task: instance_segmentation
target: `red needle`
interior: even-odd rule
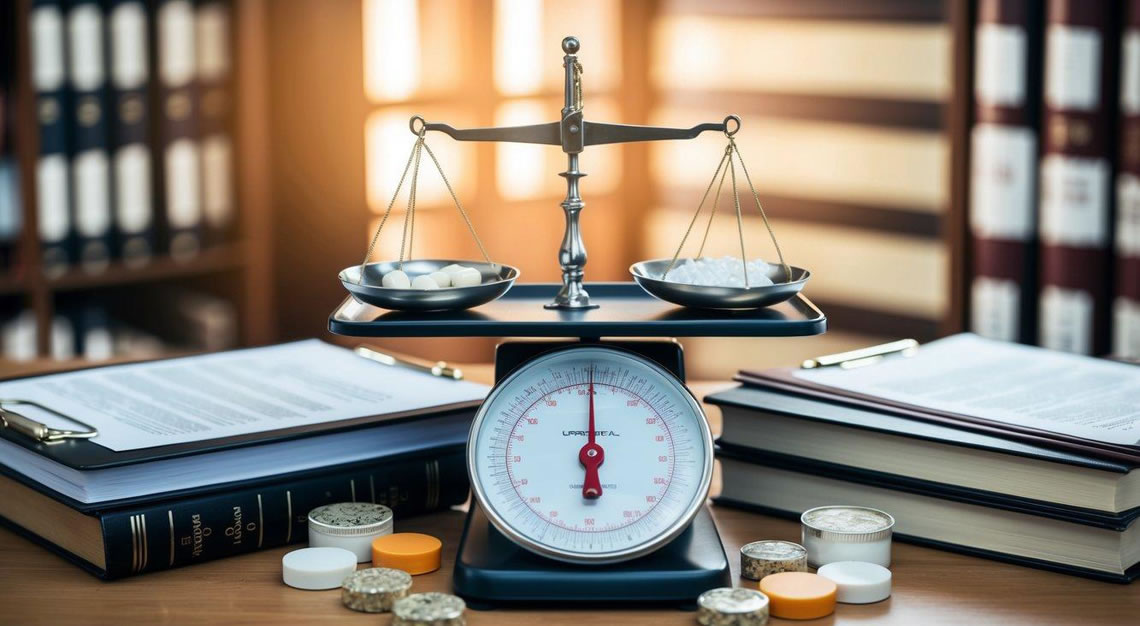
[[[601,446],[596,443],[595,430],[594,394],[593,377],[593,366],[591,366],[589,374],[589,383],[588,388],[589,406],[588,441],[581,449],[579,455],[579,460],[586,470],[582,493],[583,497],[587,499],[598,499],[602,494],[602,487],[597,469],[604,462],[604,451]]]

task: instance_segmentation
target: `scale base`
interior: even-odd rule
[[[700,511],[688,529],[666,546],[649,555],[624,563],[596,566],[572,565],[535,555],[517,546],[496,530],[476,504],[472,503],[461,540],[453,577],[455,592],[464,598],[473,609],[482,610],[504,606],[527,605],[663,605],[692,610],[699,595],[712,588],[732,586],[730,567],[716,527],[707,508]]]

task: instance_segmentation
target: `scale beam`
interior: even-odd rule
[[[441,131],[457,141],[481,141],[508,142],[560,146],[568,158],[567,170],[559,175],[566,179],[567,194],[561,205],[566,217],[566,226],[558,257],[562,273],[562,287],[547,308],[577,310],[595,308],[583,285],[587,257],[579,221],[580,212],[586,206],[579,193],[579,180],[587,175],[579,169],[579,156],[586,146],[648,141],[692,139],[707,131],[723,132],[730,138],[740,130],[740,118],[731,114],[718,123],[704,123],[688,128],[674,128],[589,122],[583,118],[582,67],[577,57],[581,42],[575,37],[566,37],[562,42],[564,74],[564,102],[560,121],[526,126],[458,129],[446,124],[426,121],[417,115],[410,120],[409,126],[413,134],[419,136],[428,131]]]
[[[442,132],[459,141],[483,141],[557,145],[561,145],[560,126],[557,122],[525,126],[457,129],[447,124],[439,123],[424,123],[422,118],[415,116],[411,123],[412,132],[418,135],[416,128],[416,121],[422,122],[424,130]]]

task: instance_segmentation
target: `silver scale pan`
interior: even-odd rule
[[[419,312],[468,309],[498,299],[510,289],[520,274],[516,268],[503,264],[458,260],[418,259],[404,261],[402,269],[410,276],[426,275],[453,264],[458,264],[476,269],[481,273],[483,282],[478,285],[463,287],[450,287],[431,290],[406,288],[402,289],[382,287],[382,275],[401,268],[396,261],[366,263],[361,281],[361,265],[350,266],[341,271],[338,276],[345,288],[357,299],[368,304],[391,310]]]
[[[647,292],[659,299],[683,306],[696,308],[737,310],[762,308],[788,300],[800,292],[810,277],[810,271],[790,265],[791,280],[787,281],[782,266],[771,264],[766,275],[773,281],[773,285],[748,287],[705,286],[662,280],[663,273],[673,259],[654,259],[633,264],[629,269],[635,281]]]

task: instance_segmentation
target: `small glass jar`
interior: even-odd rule
[[[829,563],[843,561],[857,561],[874,563],[886,567],[890,566],[892,531],[895,521],[892,516],[880,510],[857,506],[824,506],[807,510],[801,515],[802,543],[807,550],[808,564],[815,569]]]
[[[388,507],[380,504],[347,502],[330,504],[315,508],[308,515],[308,534],[310,547],[334,547],[343,548],[354,553],[358,562],[369,562],[372,558],[371,543],[375,538],[392,533],[393,524],[393,511]]]

